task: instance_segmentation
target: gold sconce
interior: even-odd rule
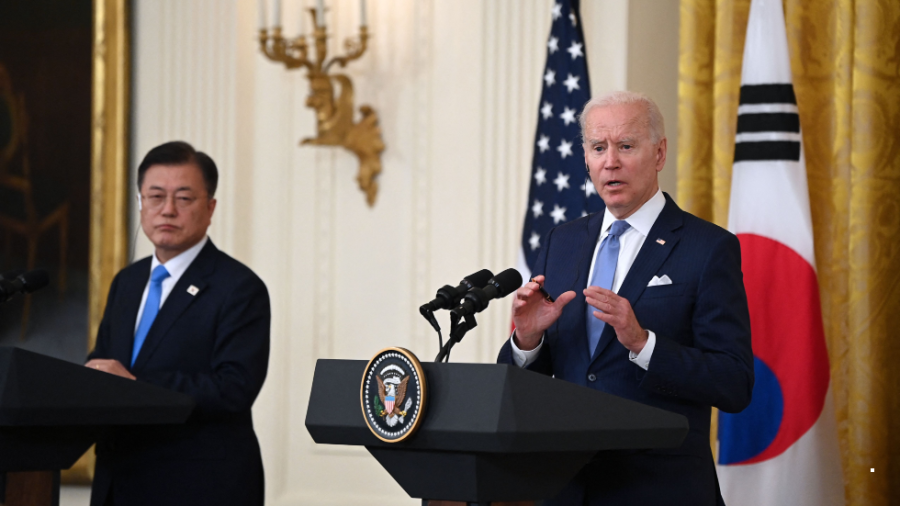
[[[359,122],[354,122],[354,97],[353,84],[348,75],[328,72],[334,64],[344,67],[348,63],[359,58],[365,53],[369,36],[366,24],[366,9],[365,0],[360,0],[360,29],[358,38],[348,38],[345,42],[346,55],[328,58],[326,45],[327,33],[324,21],[324,9],[323,0],[317,0],[315,9],[308,9],[314,23],[313,41],[315,55],[311,58],[307,38],[303,33],[292,39],[283,37],[281,23],[281,0],[275,0],[275,24],[270,33],[266,26],[266,0],[259,0],[260,29],[259,34],[260,48],[267,58],[284,64],[287,69],[306,68],[311,91],[305,104],[316,111],[317,137],[302,139],[301,145],[341,146],[353,152],[359,159],[358,183],[370,207],[374,204],[378,190],[376,178],[382,170],[381,155],[385,148],[382,138],[376,111],[367,104],[359,107],[361,115]]]

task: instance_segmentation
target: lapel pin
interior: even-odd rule
[[[664,245],[666,241],[660,238],[655,241],[659,244],[662,245]]]
[[[199,292],[199,288],[193,285],[191,285],[187,290],[187,291],[190,295],[194,296]]]

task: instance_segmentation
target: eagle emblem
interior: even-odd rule
[[[363,415],[371,431],[381,440],[387,442],[396,442],[404,440],[412,434],[421,423],[426,394],[424,372],[420,363],[413,353],[402,348],[388,348],[381,351],[372,358],[364,371],[360,394]]]
[[[406,376],[397,384],[387,383],[380,377],[376,377],[378,383],[379,393],[379,397],[385,409],[380,410],[379,415],[383,417],[390,415],[396,415],[405,416],[406,412],[399,409],[406,395],[406,387],[410,376]]]
[[[402,368],[395,365],[388,365],[375,377],[378,385],[378,396],[374,398],[375,414],[383,419],[390,428],[399,423],[404,423],[407,412],[412,404],[412,400],[407,398],[407,387],[410,377]]]

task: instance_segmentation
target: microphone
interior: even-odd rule
[[[512,268],[503,271],[489,280],[484,288],[474,288],[468,291],[464,296],[459,306],[450,312],[454,315],[460,317],[469,315],[483,311],[488,305],[490,300],[502,298],[521,287],[523,279],[518,271]]]
[[[458,305],[465,294],[471,289],[484,287],[492,277],[493,273],[487,269],[483,269],[463,278],[457,287],[453,287],[446,285],[441,288],[437,291],[435,299],[419,307],[420,313],[427,316],[427,312],[432,312],[441,309],[450,309]]]
[[[0,279],[0,303],[9,301],[15,294],[20,293],[29,294],[46,286],[49,282],[49,277],[46,271],[39,269],[17,275],[13,273],[8,273]],[[14,278],[10,279],[13,275]]]

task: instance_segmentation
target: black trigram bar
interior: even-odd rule
[[[738,119],[737,132],[800,132],[799,114],[795,113],[753,113],[751,114],[739,114]]]
[[[759,142],[738,142],[735,146],[735,162],[744,161],[771,161],[776,160],[799,161],[800,157],[800,142],[796,141],[761,141]]]
[[[785,103],[796,104],[796,99],[792,84],[766,84],[762,85],[741,85],[739,105],[751,104],[772,103]]]

